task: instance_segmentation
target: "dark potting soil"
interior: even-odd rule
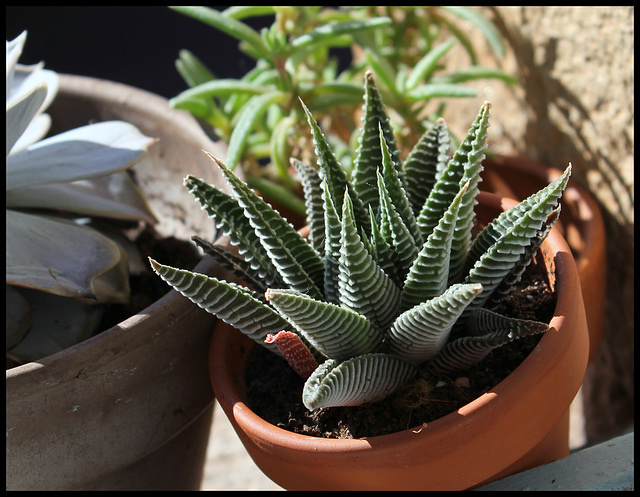
[[[494,387],[520,365],[542,338],[541,334],[520,339],[493,350],[488,356],[471,368],[456,375],[435,377],[423,370],[415,380],[380,401],[361,406],[324,408],[308,411],[302,403],[302,392],[304,380],[293,371],[286,361],[262,347],[253,347],[247,371],[247,386],[248,406],[258,415],[267,421],[286,430],[306,435],[329,438],[357,438],[383,435],[421,426],[455,411]],[[526,271],[517,287],[497,311],[506,315],[545,322],[550,322],[556,301],[543,275],[533,263]]]

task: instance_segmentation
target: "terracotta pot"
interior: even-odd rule
[[[343,440],[318,438],[296,434],[274,426],[255,415],[247,405],[244,378],[249,352],[255,343],[222,321],[217,321],[210,347],[210,374],[216,397],[250,455],[261,470],[278,485],[291,490],[453,490],[466,489],[567,456],[569,452],[569,407],[581,384],[587,364],[588,340],[585,314],[576,267],[569,248],[555,228],[543,245],[542,252],[558,293],[558,300],[551,326],[532,353],[514,372],[488,392],[460,409],[429,424],[389,435]],[[480,219],[492,219],[500,209],[513,205],[512,201],[481,192],[477,209]]]
[[[54,355],[6,371],[6,489],[199,489],[213,410],[213,396],[207,369],[207,350],[214,318],[171,290],[161,299],[139,313],[88,340]],[[212,224],[182,185],[182,179],[189,172],[221,185],[225,184],[201,148],[223,155],[224,150],[209,140],[195,120],[185,112],[172,110],[165,98],[124,85],[96,79],[62,75],[60,82],[60,91],[49,112],[58,131],[102,120],[119,119],[133,123],[149,136],[160,138],[150,149],[149,158],[134,167],[138,179],[160,221],[159,229],[163,234],[180,236],[187,241],[194,232],[209,237],[213,232]],[[194,269],[214,275],[220,267],[206,257]],[[174,221],[186,208],[187,227]]]
[[[594,358],[602,338],[604,323],[606,292],[606,251],[604,222],[599,207],[592,195],[578,184],[575,180],[570,179],[562,198],[562,211],[558,227],[571,249],[576,262],[584,299],[590,338],[590,361]],[[521,200],[558,178],[562,174],[561,170],[527,158],[496,156],[483,162],[485,169],[482,174],[484,180],[480,185],[481,189],[506,197]]]

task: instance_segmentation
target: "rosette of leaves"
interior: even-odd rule
[[[27,35],[26,31],[6,45],[7,78],[6,135],[6,229],[7,349],[12,357],[21,361],[34,360],[74,344],[93,334],[102,308],[85,304],[124,303],[130,300],[129,276],[135,248],[116,227],[104,221],[111,220],[144,221],[153,225],[155,219],[142,192],[126,171],[144,156],[148,146],[156,140],[143,135],[134,125],[120,121],[96,123],[45,138],[50,126],[50,117],[44,112],[57,93],[58,74],[44,68],[43,63],[26,66],[18,63]]]
[[[248,184],[295,212],[304,214],[304,203],[297,193],[298,179],[291,172],[289,161],[291,153],[312,155],[313,146],[300,138],[306,133],[306,119],[298,103],[298,96],[313,110],[316,118],[332,128],[332,147],[345,169],[350,170],[351,149],[356,140],[359,123],[356,116],[363,97],[361,81],[364,73],[370,66],[380,83],[380,91],[395,110],[395,127],[411,129],[419,136],[424,132],[423,120],[434,120],[442,111],[442,105],[426,116],[427,105],[435,99],[475,97],[477,91],[461,83],[478,78],[499,79],[513,84],[515,79],[498,69],[477,66],[473,48],[464,32],[449,15],[454,8],[454,19],[468,19],[499,48],[501,39],[492,24],[477,12],[463,8],[384,7],[384,16],[367,7],[275,6],[235,6],[219,11],[210,7],[171,7],[178,12],[205,23],[237,40],[239,49],[257,61],[255,66],[239,79],[220,78],[190,51],[182,50],[176,64],[178,71],[190,88],[171,99],[172,106],[186,110],[211,126],[214,132],[229,145],[226,164],[232,170],[242,163]],[[442,74],[443,61],[450,49],[459,42],[471,56],[471,67]],[[267,15],[274,16],[273,24],[258,31],[249,25],[247,19]],[[340,65],[336,50],[341,50],[351,62]],[[351,56],[351,50],[360,50],[366,55],[357,60]],[[452,34],[444,40],[442,33]]]
[[[361,404],[383,398],[416,375],[422,366],[440,374],[469,367],[501,345],[521,337],[546,331],[548,324],[502,316],[491,309],[516,282],[537,251],[559,213],[559,201],[570,174],[570,165],[562,177],[495,219],[472,240],[474,212],[489,120],[489,103],[483,104],[467,135],[451,157],[446,123],[441,119],[421,137],[406,160],[401,163],[389,121],[371,73],[366,74],[363,126],[352,179],[347,178],[319,127],[304,105],[315,144],[317,165],[293,161],[304,180],[310,234],[307,240],[214,156],[232,189],[232,196],[190,175],[184,182],[188,188],[239,250],[234,255],[222,247],[197,238],[196,242],[242,278],[246,286],[167,266],[151,260],[152,267],[165,281],[188,298],[264,346],[280,354],[306,379],[302,400],[307,409]]]

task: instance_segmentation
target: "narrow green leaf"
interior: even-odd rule
[[[266,178],[262,177],[248,175],[246,183],[252,188],[286,208],[297,214],[305,215],[305,202],[297,196],[292,190]]]
[[[296,50],[307,48],[315,44],[347,34],[352,34],[364,30],[377,28],[389,25],[392,19],[385,17],[378,18],[373,18],[360,21],[354,21],[331,24],[323,24],[300,36],[294,39],[290,42],[291,46]]]
[[[260,95],[253,96],[243,108],[231,136],[227,152],[227,161],[231,170],[235,168],[243,155],[248,137],[254,130],[256,124],[266,111],[271,105],[283,102],[288,98],[288,94],[281,92],[271,92]]]
[[[296,185],[289,172],[289,167],[290,147],[288,142],[289,134],[296,122],[296,119],[290,115],[279,120],[273,129],[270,141],[270,151],[271,161],[282,184],[290,190]]]
[[[365,49],[365,57],[368,65],[379,80],[383,82],[384,85],[391,94],[397,96],[399,93],[396,83],[397,74],[395,68],[382,56],[380,54],[369,49]]]
[[[463,68],[453,73],[440,76],[432,81],[435,84],[452,84],[480,79],[498,79],[513,85],[518,84],[518,80],[514,77],[501,69],[474,65],[469,67]]]
[[[505,53],[505,46],[501,35],[497,28],[484,16],[479,12],[470,7],[460,6],[443,6],[442,8],[461,18],[470,22],[478,28],[485,38],[491,47],[500,57],[504,57]]]
[[[409,101],[414,102],[423,101],[435,98],[468,98],[477,96],[477,92],[475,89],[454,84],[438,83],[428,83],[414,88],[407,93],[406,97]]]
[[[242,19],[250,17],[255,17],[275,14],[277,7],[266,5],[256,5],[252,6],[233,6],[229,7],[222,12],[223,15],[234,19]]]
[[[187,89],[169,101],[171,106],[175,107],[186,104],[189,101],[214,97],[228,97],[236,94],[249,95],[259,95],[267,92],[268,88],[260,84],[242,80],[230,79],[217,79],[204,82],[193,88]]]
[[[441,59],[456,43],[455,39],[451,39],[440,44],[427,52],[418,62],[414,67],[411,73],[407,79],[405,87],[407,91],[416,88],[421,80],[429,80],[436,68],[438,63]]]
[[[263,57],[269,60],[270,54],[268,48],[258,33],[246,24],[229,16],[226,16],[213,8],[203,7],[171,6],[170,8],[182,14],[186,15],[211,26],[239,40],[247,43],[258,53]]]
[[[179,57],[176,61],[175,64],[178,71],[188,85],[192,88],[204,83],[217,79],[216,77],[202,61],[191,52],[188,50],[184,49],[179,51]]]

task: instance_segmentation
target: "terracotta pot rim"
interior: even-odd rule
[[[463,429],[473,422],[476,427],[484,423],[488,432],[497,432],[503,417],[509,427],[517,428],[517,415],[507,409],[500,409],[515,396],[520,397],[533,396],[551,385],[556,391],[564,389],[566,396],[574,397],[577,392],[576,383],[580,384],[586,365],[588,346],[586,339],[586,323],[579,324],[579,337],[558,332],[571,307],[582,304],[579,282],[570,249],[557,230],[553,229],[543,245],[543,250],[557,253],[554,259],[558,291],[558,302],[548,331],[534,350],[509,376],[489,391],[456,411],[429,423],[425,430],[419,426],[391,434],[357,439],[331,439],[315,437],[294,433],[272,425],[253,413],[238,396],[238,392],[233,391],[227,400],[231,402],[232,412],[226,412],[232,422],[252,427],[252,438],[264,437],[269,443],[293,450],[305,449],[317,452],[345,452],[352,453],[382,448],[392,449],[403,444],[424,443],[424,437],[428,437],[435,445],[446,442],[447,435],[452,428]],[[567,374],[571,375],[566,382],[570,387],[555,384],[552,370],[540,366],[549,362],[552,366],[560,362],[561,357],[567,355],[573,344],[579,341],[584,344],[580,359]],[[553,413],[551,407],[542,405],[539,411],[547,413],[542,422],[534,428],[545,435],[564,413]],[[515,202],[487,192],[481,192],[477,200],[490,206],[507,208]],[[213,384],[229,382],[228,373],[218,368],[214,373],[212,363],[209,368]],[[210,362],[216,335],[215,331],[210,352]],[[219,401],[223,393],[215,391]],[[575,284],[578,291],[570,290]]]

